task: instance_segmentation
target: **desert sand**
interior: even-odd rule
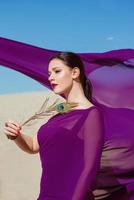
[[[47,97],[51,97],[47,105],[51,105],[56,99],[60,100],[57,102],[63,102],[64,99],[58,95],[57,95],[52,92],[41,92],[37,91],[37,92],[9,94],[4,95],[0,95],[0,200],[36,200],[38,196],[39,192],[41,172],[41,165],[40,160],[39,153],[35,154],[29,154],[23,151],[17,146],[13,140],[9,140],[6,136],[3,131],[5,122],[9,120],[13,120],[21,123],[32,115],[37,111],[38,111],[40,107],[46,98]],[[24,133],[33,136],[36,134],[41,124],[46,123],[51,116],[47,116],[42,119],[37,120],[30,126],[25,126],[23,129]]]

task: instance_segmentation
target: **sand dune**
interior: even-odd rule
[[[39,154],[29,154],[23,151],[16,145],[14,141],[8,140],[6,136],[3,132],[4,123],[10,119],[14,120],[20,123],[27,119],[30,116],[36,112],[47,97],[51,97],[48,105],[51,105],[58,98],[59,102],[64,100],[59,95],[55,95],[52,91],[49,92],[42,92],[20,93],[14,94],[0,95],[0,200],[36,200],[39,192],[39,188],[41,172],[41,166],[40,161]],[[31,136],[35,135],[37,131],[41,124],[45,123],[52,116],[48,116],[43,119],[38,120],[33,123],[29,128],[28,126],[23,128],[23,131],[27,134],[31,135]]]

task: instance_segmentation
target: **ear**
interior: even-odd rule
[[[80,69],[78,67],[74,67],[72,70],[72,78],[76,79],[77,78],[79,77],[80,73]]]

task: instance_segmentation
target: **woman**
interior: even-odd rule
[[[104,141],[104,129],[103,116],[100,108],[92,103],[92,87],[90,82],[86,77],[83,64],[78,55],[70,52],[62,52],[51,58],[48,68],[49,78],[53,91],[57,94],[63,94],[66,100],[66,104],[62,104],[63,110],[49,119],[47,123],[41,126],[37,134],[33,138],[24,134],[21,130],[22,127],[17,123],[13,121],[6,122],[5,133],[9,139],[13,139],[18,146],[27,153],[34,154],[39,152],[42,166],[42,173],[40,187],[40,192],[38,200],[79,200],[94,199],[92,192],[95,187],[98,171],[100,166],[100,162]]]

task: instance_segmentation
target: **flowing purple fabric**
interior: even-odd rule
[[[78,53],[84,63],[87,77],[91,80],[93,87],[93,97],[92,102],[98,109],[102,115],[103,112],[105,132],[103,146],[102,148],[102,140],[98,141],[96,136],[101,134],[95,134],[95,132],[100,133],[102,129],[99,122],[96,110],[96,116],[94,122],[97,124],[93,126],[90,122],[94,117],[90,117],[96,109],[77,110],[61,115],[57,115],[51,118],[45,125],[41,127],[38,133],[38,139],[41,146],[40,151],[41,161],[43,165],[43,174],[41,182],[41,188],[39,200],[72,200],[72,194],[79,198],[73,200],[84,200],[83,194],[87,192],[87,187],[90,192],[93,182],[95,181],[94,189],[93,193],[96,199],[121,200],[134,200],[134,49],[122,49],[101,53]],[[55,55],[59,51],[53,51],[6,39],[0,37],[0,64],[4,66],[18,71],[36,80],[48,88],[52,89],[48,80],[48,62],[51,56]],[[94,165],[94,173],[86,175],[84,168],[85,164],[89,162],[89,168]],[[50,135],[46,132],[56,124],[54,131],[49,131]],[[63,173],[61,177],[56,178],[60,170]],[[62,126],[56,126],[59,119]],[[60,153],[64,148],[65,157]],[[53,186],[50,191],[51,180],[53,180]],[[44,193],[44,184],[48,185]],[[87,130],[88,127],[88,136],[83,130]],[[84,149],[84,159],[82,156],[83,147]],[[52,161],[52,157],[57,155],[57,157]],[[76,134],[80,136],[81,134],[81,140],[79,137],[75,137]],[[56,166],[55,170],[49,166]],[[47,177],[47,173],[50,177],[48,181]],[[100,146],[102,150],[102,155],[100,152]],[[89,141],[89,144],[85,143],[85,141]],[[100,159],[100,169],[99,166],[99,157]],[[92,145],[90,141],[94,140]],[[46,135],[42,135],[44,131]],[[61,165],[57,165],[59,161]],[[62,170],[58,168],[62,166]],[[97,176],[96,173],[97,168],[98,170]],[[84,173],[84,177],[80,175]],[[87,198],[92,200],[92,197]],[[101,128],[97,129],[96,126]],[[62,192],[59,194],[59,190]],[[93,130],[93,135],[91,134]],[[41,195],[46,195],[45,197]]]

